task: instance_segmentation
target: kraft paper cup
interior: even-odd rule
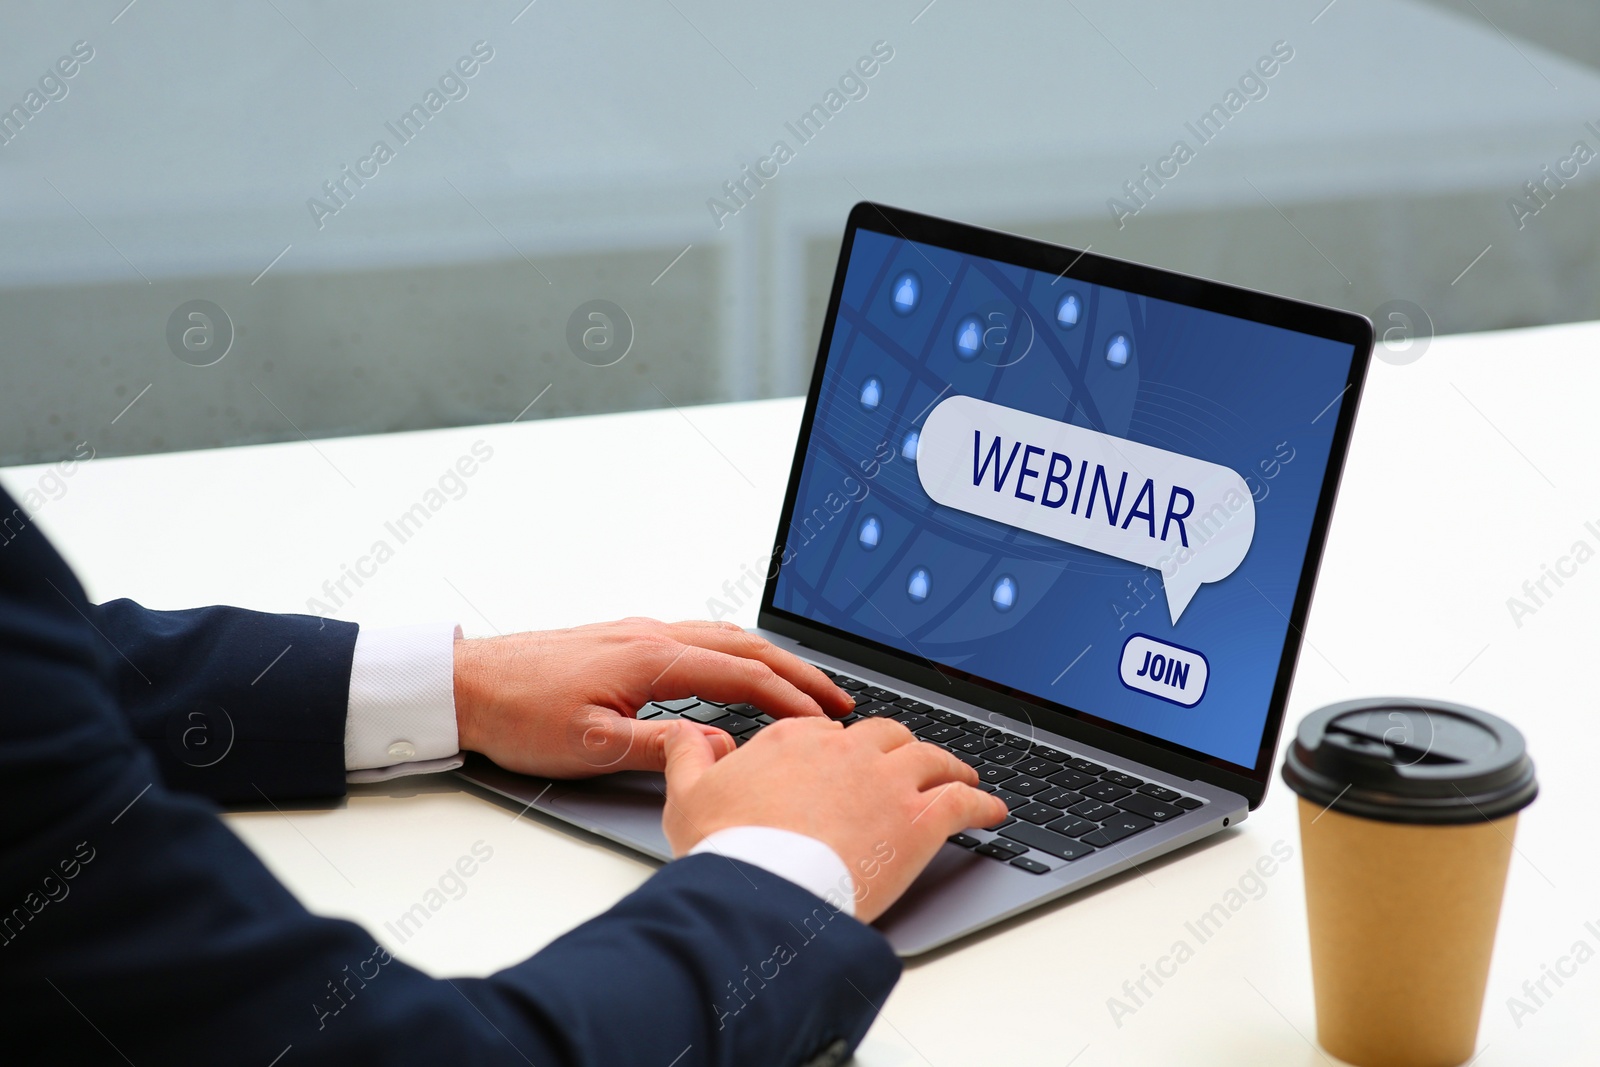
[[[1284,767],[1284,779],[1297,791],[1319,1043],[1330,1053],[1359,1067],[1456,1067],[1472,1058],[1519,811],[1537,796],[1537,783],[1520,734],[1506,722],[1481,711],[1438,702],[1388,700],[1348,702],[1318,711],[1303,721]]]
[[[1328,810],[1300,797],[1300,822],[1319,1041],[1328,1052],[1360,1067],[1455,1067],[1470,1060],[1474,1049],[1517,815],[1472,826],[1422,826],[1379,822]]]

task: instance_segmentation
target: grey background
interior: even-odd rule
[[[163,0],[8,4],[0,44],[0,108],[18,101],[76,40],[97,54],[0,154],[0,464],[56,460],[85,440],[102,456],[795,394],[805,386],[846,210],[866,197],[1368,313],[1396,298],[1420,304],[1441,333],[1600,317],[1598,159],[1519,229],[1506,202],[1581,139],[1600,151],[1600,12],[1571,0],[1529,7],[1510,0],[1314,0],[1310,3],[910,2],[753,7],[688,0],[621,3],[250,0],[225,6]],[[1117,227],[1106,202],[1170,145],[1280,39],[1296,54],[1137,216]],[[305,202],[389,132],[385,129],[480,39],[495,57],[320,230]],[[195,298],[223,306],[237,330],[231,351],[213,367],[191,367],[167,349],[168,315]],[[622,306],[636,335],[626,359],[603,369],[577,359],[567,346],[567,317],[595,298]],[[786,129],[880,40],[895,54],[808,144]],[[719,229],[706,202],[782,138],[796,157]]]

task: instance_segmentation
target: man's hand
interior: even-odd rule
[[[550,777],[584,777],[622,770],[661,770],[666,762],[665,739],[672,722],[636,721],[633,713],[650,701],[695,696],[726,703],[750,702],[775,717],[842,717],[854,708],[853,700],[816,668],[733,624],[704,621],[670,624],[635,618],[556,631],[521,633],[498,638],[465,640],[455,643],[454,688],[460,748],[482,753],[511,771]],[[707,749],[714,756],[733,751],[733,739],[721,731],[684,723],[706,738]]]
[[[906,727],[889,719],[871,718],[845,729],[837,723],[813,717],[769,725],[732,757],[719,760],[719,750],[691,723],[668,724],[664,829],[675,854],[682,855],[714,831],[737,825],[771,826],[808,835],[832,847],[850,870],[855,885],[840,887],[841,896],[853,892],[857,918],[870,923],[901,895],[950,834],[968,827],[994,825],[1006,817],[1005,803],[976,789],[976,771],[935,746],[917,741]]]

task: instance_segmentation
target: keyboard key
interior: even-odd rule
[[[979,854],[1007,861],[1026,852],[1027,848],[1014,842],[1000,839],[996,839],[976,847],[974,851]]]
[[[849,726],[861,721],[864,721],[864,717],[854,713],[851,713],[843,718],[836,720],[845,726]],[[763,726],[770,724],[768,723],[762,723]]]
[[[1054,764],[1047,760],[1040,758],[1036,752],[1029,759],[1017,766],[1019,773],[1041,778],[1046,777],[1056,772],[1060,769]]]
[[[923,714],[928,714],[934,710],[931,706],[910,697],[901,696],[896,698],[894,702],[900,707],[908,711]]]
[[[1057,750],[1045,747],[1036,747],[1033,754],[1057,764],[1064,764],[1070,757],[1068,754]]]
[[[1064,860],[1074,860],[1090,854],[1094,851],[1093,847],[1039,826],[1024,822],[1019,822],[1000,831],[1003,836]]]
[[[1170,804],[1176,802],[1180,796],[1178,792],[1158,785],[1154,783],[1146,783],[1136,791]]]
[[[851,695],[858,710],[865,706],[880,703],[864,693],[860,692],[856,692]]]
[[[1122,772],[1114,771],[1108,771],[1102,775],[1103,780],[1107,781],[1131,790],[1136,790],[1145,784],[1144,780]]]
[[[997,785],[1010,779],[1016,777],[1016,772],[1010,768],[986,763],[977,769],[980,782]]]
[[[1049,872],[1049,867],[1029,857],[1024,856],[1012,859],[1009,865],[1023,870],[1033,874],[1043,874]]]
[[[760,724],[742,715],[728,713],[717,719],[713,720],[707,724],[734,735],[738,735],[752,732],[758,729]]]
[[[948,745],[951,741],[966,736],[959,728],[935,722],[914,731],[920,739],[940,745]]]
[[[1103,821],[1099,829],[1083,836],[1082,841],[1097,847],[1103,847],[1155,825],[1152,821],[1130,813],[1125,813]]]
[[[1096,781],[1091,776],[1075,770],[1063,770],[1048,776],[1048,781],[1065,789],[1080,790]]]
[[[945,724],[960,727],[964,727],[969,720],[956,713],[923,705],[916,707],[910,707],[906,700],[901,700],[898,704],[908,710],[917,711]]]
[[[914,732],[924,727],[933,725],[932,720],[924,716],[895,709],[887,717],[899,722]]]
[[[1081,802],[1085,799],[1082,795],[1074,791],[1058,788],[1053,788],[1036,795],[1035,800],[1065,810]]]
[[[994,788],[993,795],[999,797],[1006,805],[1009,811],[1013,811],[1031,802],[1031,797],[1013,792],[1003,786]]]
[[[995,747],[985,753],[989,762],[999,765],[1008,766],[1023,762],[1027,758],[1025,753],[1002,747]]]
[[[993,831],[998,831],[1016,822],[1015,818],[1009,814],[1000,821],[985,828]]]
[[[1089,775],[1098,776],[1103,774],[1107,771],[1106,767],[1080,757],[1075,757],[1067,760],[1065,765],[1069,768]]]
[[[725,704],[725,711],[744,715],[751,718],[759,718],[763,714],[758,707],[752,704],[746,703]],[[770,716],[767,721],[771,721]],[[714,702],[704,702],[707,703],[716,703]]]
[[[1035,746],[1031,738],[1013,734],[1001,734],[1001,743],[1008,747],[1030,754]]]
[[[866,683],[856,679],[845,676],[839,675],[834,678],[836,685],[840,688],[853,693],[858,692],[866,688]]]
[[[958,752],[952,752],[955,758],[975,769],[983,765],[985,761],[981,755],[974,755]]]
[[[868,696],[875,700],[892,703],[901,699],[901,694],[876,686],[869,685],[862,691]]]
[[[728,714],[728,709],[718,706],[698,703],[693,707],[682,710],[680,714],[682,718],[702,723],[709,723]]]
[[[1098,825],[1088,820],[1070,814],[1046,824],[1047,828],[1070,837],[1078,838],[1099,829]]]
[[[1092,800],[1085,800],[1082,804],[1076,805],[1069,809],[1070,813],[1098,823],[1123,814],[1119,809],[1107,804]]]
[[[966,833],[957,833],[947,838],[950,842],[964,848],[974,848],[980,843],[978,839]]]
[[[1108,802],[1116,801],[1131,794],[1130,790],[1121,786],[1103,780],[1084,787],[1081,791],[1083,795],[1092,799]]]
[[[992,746],[982,739],[963,733],[963,737],[950,743],[950,747],[958,752],[976,755],[988,751]]]
[[[1139,793],[1135,793],[1119,801],[1118,806],[1126,810],[1158,822],[1164,822],[1181,814],[1182,810],[1175,805],[1160,801]]]
[[[1016,818],[1040,825],[1047,824],[1063,817],[1063,811],[1036,801],[1018,808],[1015,813]]]
[[[1026,795],[1030,797],[1049,788],[1048,784],[1042,780],[1031,778],[1022,774],[1005,781],[1005,788],[1014,792]]]
[[[1203,802],[1195,798],[1180,795],[1174,803],[1185,810],[1196,810],[1202,806]]]
[[[666,712],[661,708],[652,704],[648,704],[636,711],[635,718],[642,721],[664,715],[669,718],[675,718],[676,716]]]
[[[901,710],[894,705],[881,702],[868,700],[857,705],[856,712],[862,715],[872,717],[891,717],[897,715]]]
[[[694,707],[701,702],[695,697],[687,697],[678,699],[652,702],[659,708],[668,711],[680,713]]]

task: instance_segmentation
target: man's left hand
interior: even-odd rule
[[[662,770],[669,721],[636,721],[634,713],[650,701],[696,696],[720,702],[753,704],[775,717],[842,717],[854,709],[853,699],[812,665],[731,623],[696,621],[669,624],[650,619],[634,618],[566,629],[455,642],[454,687],[460,748],[482,753],[510,771],[547,777],[577,778],[624,770]],[[702,726],[718,758],[734,750],[733,738],[720,730]]]

